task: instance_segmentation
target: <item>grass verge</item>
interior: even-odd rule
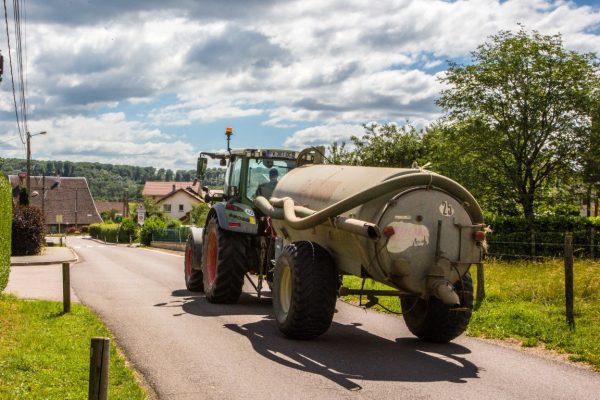
[[[62,303],[43,301],[20,300],[11,295],[0,294],[0,399],[78,399],[87,398],[88,390],[90,345],[91,337],[96,336],[110,337],[109,333],[97,316],[81,304],[72,304],[71,313],[62,315]],[[109,388],[109,397],[117,399],[146,399],[147,395],[135,378],[132,370],[127,367],[124,358],[116,351],[115,344],[111,342]]]
[[[540,346],[566,354],[570,360],[588,363],[596,370],[600,372],[600,301],[600,262],[576,261],[574,266],[575,312],[576,329],[572,331],[566,325],[564,299],[564,268],[561,260],[550,260],[542,262],[531,262],[519,261],[511,262],[491,260],[486,265],[486,299],[474,313],[466,333],[466,335],[502,339],[515,338],[521,341],[523,346]],[[401,312],[398,298],[381,297],[379,302],[385,307],[396,312]],[[353,288],[360,288],[362,280],[355,277],[344,277],[344,285]],[[367,281],[364,288],[373,289],[387,289],[385,285]],[[347,296],[345,300],[356,303],[359,296]],[[378,305],[373,308],[383,311]],[[363,297],[363,305],[367,300]]]

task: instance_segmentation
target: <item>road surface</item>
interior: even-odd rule
[[[69,241],[81,260],[72,269],[72,286],[79,299],[100,314],[131,361],[160,399],[437,399],[600,399],[600,375],[580,367],[473,338],[461,337],[452,343],[443,345],[422,343],[411,335],[400,318],[362,309],[339,301],[331,330],[314,341],[293,341],[281,336],[274,323],[270,300],[257,298],[248,291],[236,305],[210,305],[202,295],[186,291],[183,280],[183,257],[154,250],[106,245],[87,239],[73,239]]]

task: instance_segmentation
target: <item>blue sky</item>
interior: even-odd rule
[[[234,127],[233,147],[300,147],[343,141],[362,132],[362,123],[411,121],[424,126],[442,115],[434,103],[442,87],[438,78],[444,73],[448,60],[468,62],[470,52],[499,30],[516,30],[519,23],[546,34],[562,33],[565,46],[575,51],[600,53],[600,5],[598,1],[486,0],[460,1],[316,1],[216,0],[167,2],[156,0],[137,1],[29,0],[25,3],[27,18],[27,66],[29,130],[33,133],[45,130],[49,134],[32,138],[33,159],[41,159],[106,162],[177,169],[193,167],[198,152],[224,149],[224,128]],[[11,91],[5,29],[1,29],[0,49],[5,56],[5,78],[0,85],[0,157],[25,157],[25,150],[18,136]],[[13,24],[8,20],[14,47]]]

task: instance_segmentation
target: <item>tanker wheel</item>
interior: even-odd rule
[[[273,303],[276,320],[279,328],[286,336],[296,339],[310,339],[325,333],[329,328],[333,318],[337,296],[337,289],[338,274],[332,258],[327,251],[316,243],[305,241],[288,244],[278,259],[275,268],[273,290]]]
[[[245,238],[237,233],[226,231],[220,228],[216,217],[212,217],[206,226],[203,243],[202,267],[204,288],[207,300],[212,303],[235,303],[241,295],[244,277],[246,271],[245,248]]]
[[[401,299],[401,303],[404,320],[409,330],[416,336],[425,341],[443,343],[447,343],[462,334],[468,326],[472,314],[473,302],[473,287],[471,275],[468,271],[463,277],[462,282],[458,282],[453,286],[461,299],[460,309],[455,310],[450,306],[445,304],[436,297],[432,296],[427,301],[417,297],[406,297]]]
[[[190,291],[199,292],[203,291],[203,277],[202,270],[194,269],[195,266],[201,266],[202,252],[202,242],[194,239],[194,235],[191,233],[188,238],[186,245],[184,264],[184,272],[186,288]]]

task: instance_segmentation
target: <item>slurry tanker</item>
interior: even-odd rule
[[[280,330],[290,338],[305,339],[317,337],[327,331],[333,319],[337,297],[350,294],[363,295],[372,300],[380,296],[396,296],[400,298],[403,317],[411,332],[425,341],[447,342],[462,334],[469,322],[473,306],[473,285],[469,269],[472,264],[481,264],[485,242],[485,229],[482,212],[476,200],[464,187],[447,177],[422,169],[364,167],[326,164],[322,148],[310,148],[299,152],[275,149],[230,150],[229,143],[232,132],[227,129],[227,151],[222,153],[201,153],[198,163],[198,178],[203,179],[208,157],[218,159],[227,169],[223,195],[213,195],[205,188],[205,199],[213,202],[203,229],[193,228],[187,243],[185,257],[185,279],[188,290],[204,292],[208,301],[214,303],[234,303],[238,300],[246,275],[260,296],[266,282],[271,291],[276,322]],[[349,289],[342,285],[344,275],[370,278],[392,288],[388,290]],[[249,274],[254,274],[258,277],[251,280]]]

